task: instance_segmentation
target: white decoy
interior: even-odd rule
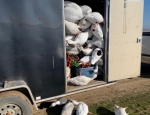
[[[66,37],[66,40],[73,40],[74,38],[74,36],[72,35],[66,35],[65,39]]]
[[[66,35],[66,38],[65,36],[66,41],[68,40],[74,40],[74,36],[72,35]],[[67,42],[66,43],[66,46],[69,46]]]
[[[98,72],[98,65],[96,65],[94,71],[93,69],[94,73],[96,73]]]
[[[99,40],[98,39],[98,38],[94,36],[93,35],[92,40],[87,40],[86,44],[87,43],[88,44],[87,47],[92,47],[94,45],[100,48],[104,48],[104,40],[103,39]]]
[[[87,32],[88,32],[89,36],[88,34],[88,38],[91,38],[93,35],[90,28],[84,31]]]
[[[79,60],[79,64],[86,63],[90,63],[91,59],[91,56],[85,56],[83,57]]]
[[[97,73],[95,73],[91,78],[89,77],[83,76],[85,75],[80,75],[69,79],[69,80],[66,81],[69,83],[71,83],[75,85],[80,86],[87,85],[90,81],[94,80],[97,76]]]
[[[103,17],[100,13],[96,12],[91,12],[93,13],[90,13],[84,17],[93,24],[105,22],[104,21]]]
[[[76,36],[74,41],[72,40],[65,41],[69,44],[71,44],[76,46],[80,46],[84,45],[87,40],[89,35],[88,32],[83,32],[81,33],[80,33]]]
[[[75,46],[67,46],[66,49],[67,54],[72,54],[76,55],[80,53],[79,48]]]
[[[77,21],[82,19],[83,17],[83,16],[82,12],[79,11],[73,7],[65,7],[64,10],[65,19],[71,22],[77,22]]]
[[[95,24],[94,26],[94,23],[91,27],[91,31],[95,37],[96,36],[101,42],[103,39],[103,34],[101,26],[99,24]]]
[[[127,114],[125,110],[127,109],[125,108],[123,108],[116,105],[114,105],[115,115],[128,115],[128,112]]]
[[[76,35],[80,33],[81,32],[78,28],[80,27],[78,25],[73,23],[66,20],[65,21],[65,26],[66,34],[71,35]]]
[[[61,112],[61,115],[72,115],[73,113],[74,108],[74,104],[72,102],[68,102],[63,108]]]
[[[77,4],[73,2],[69,1],[64,1],[64,7],[72,7],[77,10],[77,11],[82,12],[82,11],[81,7]]]
[[[97,40],[93,42],[89,42],[87,46],[88,47],[92,47],[94,45],[100,48],[104,48],[104,41]]]
[[[78,24],[79,28],[83,31],[90,27],[91,25],[91,23],[84,18],[80,20]]]
[[[101,49],[100,48],[96,48],[93,52],[91,58],[91,64],[94,65],[103,55],[103,53]]]
[[[100,58],[96,63],[96,65],[102,66],[103,64],[103,60]]]
[[[92,9],[88,6],[86,5],[85,5],[81,6],[81,7],[83,15],[87,15],[91,13],[92,13]]]
[[[87,43],[96,42],[94,41],[98,40],[98,38],[94,36],[93,35],[92,40],[87,40],[86,44]]]
[[[74,100],[72,100],[72,103],[75,105],[77,105],[77,108],[76,115],[82,115],[93,114],[90,112],[89,111],[88,105],[83,102],[78,102]]]
[[[88,48],[90,47],[83,48],[81,45],[79,48],[83,53],[84,55],[88,56],[92,54],[93,48]]]
[[[66,98],[62,97],[63,98],[60,98],[55,102],[52,103],[50,107],[55,107],[57,105],[61,105],[66,104],[68,100]]]

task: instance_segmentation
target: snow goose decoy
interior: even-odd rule
[[[98,23],[96,24],[104,22],[103,16],[99,13],[97,12],[93,12],[89,14],[84,17],[93,24],[95,24]]]
[[[96,36],[101,42],[103,39],[103,34],[101,26],[98,24],[94,25],[94,23],[91,27],[91,31],[95,37]]]
[[[83,32],[81,33],[80,33],[76,36],[74,41],[72,40],[65,41],[69,44],[71,44],[76,46],[80,46],[84,45],[87,40],[89,35],[88,32]]]
[[[127,114],[125,110],[127,109],[125,108],[123,108],[116,105],[114,105],[115,115],[128,115],[128,112]]]
[[[103,66],[103,61],[104,60],[100,59],[96,62],[96,65]]]
[[[67,40],[65,41],[70,40],[74,40],[74,36],[72,35],[66,35],[65,39]],[[66,41],[66,46],[70,46],[69,45]]]
[[[82,19],[83,17],[82,11],[75,9],[77,8],[71,7],[65,7],[64,10],[65,20],[67,20],[71,22],[77,22],[77,21]]]
[[[94,65],[103,55],[103,53],[101,49],[99,48],[97,48],[93,51],[91,59],[91,64]]]
[[[50,107],[55,107],[57,105],[61,105],[66,104],[68,100],[66,98],[62,97],[63,98],[60,98],[55,102],[52,103]]]
[[[73,23],[66,20],[65,21],[65,26],[66,34],[71,35],[77,35],[81,32],[78,28],[80,27],[78,25]]]
[[[104,48],[104,41],[97,40],[92,42],[88,41],[88,43],[87,47],[92,47],[94,45],[98,47],[99,48]]]
[[[74,104],[73,103],[69,101],[69,102],[66,103],[61,112],[61,115],[73,115],[73,114],[74,110],[73,112],[74,108]]]
[[[93,48],[88,47],[84,48],[81,46],[79,48],[83,53],[84,55],[88,56],[92,54]]]
[[[91,66],[89,65],[91,65],[90,60],[91,62],[91,56],[85,56],[79,60],[79,65],[83,64],[82,65],[83,68],[85,65]]]
[[[92,40],[87,40],[86,44],[87,43],[88,44],[87,47],[92,47],[94,45],[100,48],[104,48],[104,40],[102,39],[103,40],[98,40],[98,38],[94,36],[93,36]]]
[[[86,104],[83,102],[78,102],[74,100],[72,100],[72,103],[75,105],[77,105],[76,115],[84,115],[91,114],[93,113],[89,112],[89,108],[88,108],[87,104]]]
[[[92,42],[96,42],[94,41],[98,40],[98,38],[94,36],[93,35],[92,40],[87,40],[86,44],[87,42],[88,44]]]
[[[75,46],[67,46],[66,49],[67,54],[72,54],[76,55],[80,53],[79,48]]]
[[[65,39],[66,37],[66,40],[74,40],[74,36],[72,35],[66,35]]]
[[[87,32],[88,32],[89,36],[88,34],[88,38],[91,38],[93,35],[90,28],[84,31]]]
[[[80,20],[78,24],[79,27],[82,31],[85,30],[91,26],[91,23],[84,18]]]
[[[91,13],[92,13],[92,9],[88,6],[86,5],[85,5],[81,6],[81,7],[83,15],[87,15]]]
[[[98,72],[98,65],[96,65],[94,71],[93,69],[94,73],[96,73]]]

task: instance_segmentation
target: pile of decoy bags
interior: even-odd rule
[[[70,75],[72,77],[70,74],[70,70],[73,66],[77,68],[87,68],[93,66],[101,66],[103,65],[103,61],[102,59],[103,55],[104,43],[103,34],[103,30],[104,20],[102,15],[98,12],[92,12],[92,9],[88,6],[86,5],[80,6],[77,4],[73,2],[69,1],[64,1],[64,13],[65,17],[64,24],[65,22],[66,41],[66,55],[67,68],[66,66],[67,79],[70,79]]]

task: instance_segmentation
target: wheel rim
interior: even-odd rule
[[[21,109],[18,105],[14,104],[6,104],[0,107],[0,115],[22,115],[22,113]]]

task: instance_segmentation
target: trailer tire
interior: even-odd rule
[[[17,91],[7,91],[9,92],[4,92],[0,93],[0,115],[32,115],[32,105],[28,98],[23,94]]]

